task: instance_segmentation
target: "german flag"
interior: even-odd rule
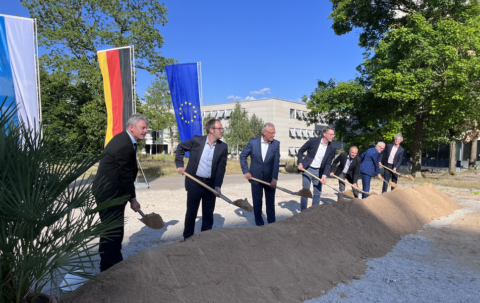
[[[105,146],[117,134],[127,129],[127,122],[129,118],[133,113],[132,69],[131,46],[120,48],[97,52],[100,68],[103,76],[105,100],[107,112],[107,128],[105,142]]]

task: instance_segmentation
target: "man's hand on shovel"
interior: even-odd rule
[[[274,179],[272,178],[270,185],[271,188],[276,188],[277,186],[277,179]]]
[[[136,198],[129,200],[131,209],[135,211],[136,212],[138,212],[141,208],[140,204],[139,203]]]

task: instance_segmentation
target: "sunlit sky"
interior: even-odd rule
[[[358,46],[358,31],[342,36],[336,36],[331,28],[332,21],[327,18],[331,12],[331,5],[329,1],[321,0],[309,0],[296,2],[279,0],[249,1],[216,1],[173,0],[164,2],[169,11],[168,17],[170,21],[164,26],[158,26],[160,33],[164,36],[165,44],[159,51],[167,58],[174,58],[180,63],[201,62],[203,81],[203,104],[210,104],[275,97],[286,100],[297,101],[304,95],[308,95],[315,89],[318,78],[325,81],[332,78],[342,81],[353,79],[356,75],[356,67],[361,63],[363,50]],[[1,14],[29,17],[28,13],[21,5],[19,0],[3,1],[0,10]],[[137,69],[137,92],[141,97],[155,76]],[[40,53],[46,52],[40,48]]]

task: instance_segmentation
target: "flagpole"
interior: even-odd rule
[[[197,65],[197,73],[199,90],[200,108],[200,117],[202,121],[202,134],[204,133],[203,120],[203,89],[201,65],[201,62],[198,62]]]

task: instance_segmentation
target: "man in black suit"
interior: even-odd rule
[[[399,145],[403,141],[403,137],[400,133],[394,136],[394,144],[387,144],[382,156],[382,161],[378,164],[383,165],[396,172],[400,169],[400,166],[404,156],[404,148]],[[388,170],[384,168],[384,179],[388,182],[390,181],[390,177],[392,177],[392,181],[397,184],[398,178],[398,174],[392,173]],[[387,192],[388,188],[388,183],[384,182],[382,190],[382,194],[383,193]],[[395,189],[394,187],[391,187],[391,191]]]
[[[353,185],[353,193],[356,199],[358,197],[357,184],[356,184],[360,176],[360,169],[361,161],[360,157],[357,157],[358,152],[358,148],[356,146],[352,146],[347,154],[347,152],[342,153],[336,158],[332,164],[332,170],[330,174],[333,178],[334,175],[342,179],[346,180]],[[345,191],[345,183],[339,180],[339,189],[341,192]],[[338,162],[341,164],[337,167]],[[335,167],[336,169],[334,174]]]
[[[333,127],[326,126],[323,130],[323,137],[313,138],[310,139],[299,149],[298,154],[297,163],[299,163],[298,170],[302,171],[305,170],[321,178],[321,182],[305,172],[303,172],[303,188],[310,188],[310,185],[313,181],[314,193],[312,201],[312,205],[320,205],[320,197],[322,189],[322,184],[326,184],[326,174],[330,173],[332,160],[333,160],[336,150],[331,144],[332,141],[335,136],[335,131]],[[306,210],[308,201],[307,198],[303,197],[301,199],[301,211]],[[307,150],[307,155],[303,159],[303,153]]]
[[[195,136],[191,139],[182,143],[177,146],[175,162],[176,163],[177,171],[183,175],[185,171],[210,187],[216,190],[218,194],[213,193],[189,178],[185,178],[185,187],[187,191],[187,209],[185,219],[185,225],[183,235],[185,240],[194,234],[195,225],[195,221],[200,203],[202,200],[202,223],[201,232],[212,229],[214,220],[213,216],[215,205],[216,196],[220,195],[226,168],[228,149],[227,144],[221,141],[224,130],[220,121],[216,119],[212,119],[207,122],[206,127],[208,134],[207,136]],[[184,156],[186,151],[190,151],[190,158],[186,170],[184,170]]]
[[[113,219],[124,221],[124,213],[127,202],[130,202],[130,207],[136,212],[140,209],[140,205],[136,198],[135,188],[134,184],[138,171],[136,160],[136,150],[138,141],[144,140],[148,126],[148,118],[140,114],[133,114],[127,122],[128,129],[114,136],[108,143],[105,149],[108,153],[100,162],[96,176],[93,182],[93,187],[97,204],[98,205],[110,198],[117,198],[124,197],[125,201],[123,204],[111,207],[100,212],[100,218],[102,222],[107,222]],[[104,271],[123,260],[121,251],[124,232],[123,224],[112,231],[108,238],[104,236],[100,238],[99,250],[101,259],[100,264],[100,270]]]

